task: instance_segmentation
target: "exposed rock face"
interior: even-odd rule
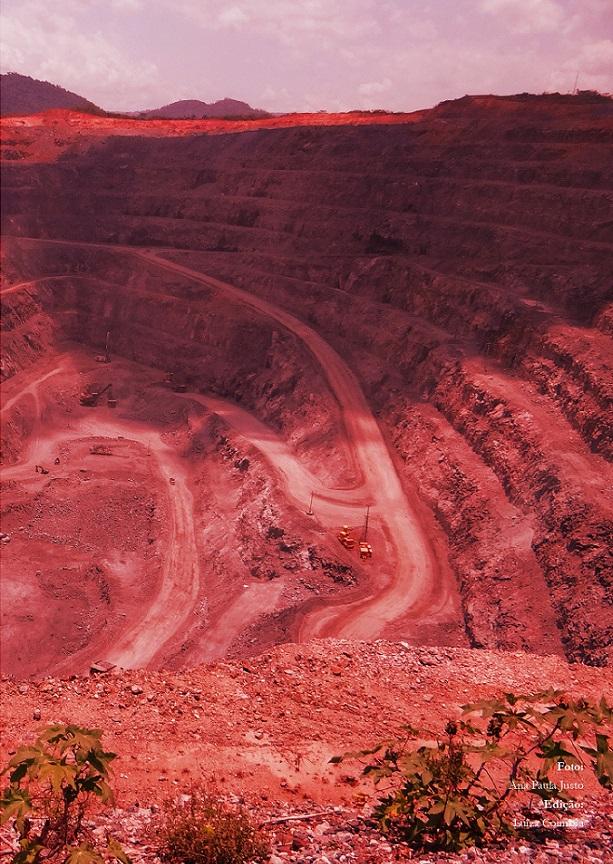
[[[549,690],[552,683],[573,697],[597,701],[603,694],[610,699],[611,684],[608,672],[570,665],[562,658],[550,656],[535,660],[526,654],[453,649],[419,648],[380,640],[373,644],[327,640],[300,646],[277,646],[258,657],[199,667],[177,673],[117,669],[69,681],[51,677],[31,685],[22,693],[14,681],[0,681],[4,703],[12,706],[1,744],[9,751],[58,715],[88,727],[105,729],[105,743],[121,756],[114,782],[123,805],[163,800],[173,780],[183,787],[197,780],[249,797],[264,791],[273,799],[303,800],[303,796],[325,804],[354,803],[355,783],[346,782],[349,765],[336,768],[328,762],[333,755],[404,737],[405,724],[439,733],[449,718],[457,718],[460,706],[506,692],[527,693]],[[587,786],[580,797],[599,793],[601,807],[611,809],[605,793],[586,769],[581,778]],[[39,708],[42,719],[32,721],[33,709]],[[364,785],[370,796],[380,792]],[[162,773],[167,785],[158,782]],[[359,766],[350,772],[358,776]]]
[[[530,99],[469,99],[443,105],[410,124],[359,128],[299,128],[177,139],[115,138],[48,165],[12,164],[6,168],[5,231],[17,235],[166,248],[165,255],[284,305],[316,329],[353,365],[393,445],[406,487],[432,515],[432,529],[458,578],[467,630],[475,646],[554,651],[561,637],[568,658],[603,665],[613,638],[611,607],[612,468],[611,408],[613,393],[613,226],[613,104],[607,99],[537,97]],[[11,282],[52,274],[75,276],[46,283],[37,294],[8,296],[11,326],[6,375],[27,364],[57,326],[83,342],[100,344],[100,320],[113,322],[118,351],[149,365],[168,366],[170,356],[183,373],[200,376],[199,385],[256,406],[307,453],[336,409],[325,398],[308,442],[309,413],[295,407],[320,385],[301,381],[302,349],[252,316],[235,327],[235,311],[212,308],[205,318],[192,317],[187,283],[163,284],[154,272],[133,273],[109,252],[48,247],[38,270],[17,242],[8,268]]]

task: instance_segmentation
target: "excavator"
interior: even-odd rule
[[[116,405],[116,401],[112,395],[112,384],[110,383],[100,390],[94,390],[90,392],[85,391],[80,394],[80,405],[87,407],[94,407],[97,405],[100,398],[105,392],[109,391],[108,401],[110,406],[113,407]],[[112,406],[111,403],[115,403]]]
[[[354,529],[344,524],[337,536],[342,545],[349,550],[353,550],[357,542],[355,538],[351,536],[351,533]]]

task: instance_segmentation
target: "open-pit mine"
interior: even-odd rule
[[[613,639],[611,598],[613,329],[613,110],[610,98],[583,96],[468,97],[411,115],[313,115],[236,123],[120,120],[61,111],[3,119],[2,446],[2,670],[15,678],[81,674],[92,666],[184,670],[207,661],[255,656],[282,643],[304,643],[317,637],[524,652],[605,666]]]

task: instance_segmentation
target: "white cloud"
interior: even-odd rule
[[[381,81],[367,82],[363,83],[358,86],[358,91],[360,95],[367,96],[372,96],[384,93],[390,90],[392,86],[392,81],[388,78],[386,78]]]
[[[127,109],[135,103],[152,100],[160,81],[156,64],[124,55],[114,43],[99,32],[84,33],[80,28],[78,19],[79,3],[72,0],[64,0],[60,11],[41,0],[26,0],[3,14],[3,24],[0,36],[0,53],[3,71],[15,71],[58,84],[108,108]]]
[[[579,88],[613,90],[612,45],[605,26],[611,21],[611,0],[466,0],[462,3],[441,0],[98,0],[3,0],[2,54],[4,68],[54,81],[112,110],[152,107],[184,97],[219,98],[228,94],[274,111],[367,108],[414,109],[468,93],[570,90],[579,71]]]
[[[113,9],[122,12],[133,12],[140,11],[143,7],[144,0],[111,0],[111,5]]]
[[[556,31],[566,24],[566,13],[562,6],[555,0],[482,0],[481,6],[484,11],[500,18],[504,26],[508,26],[517,33],[538,33]]]
[[[578,89],[594,89],[603,92],[613,92],[613,40],[605,39],[586,43],[573,55],[552,72],[549,83],[549,89],[569,91],[576,78]]]
[[[581,51],[580,56],[581,65],[584,71],[590,74],[609,76],[610,85],[613,85],[613,40],[606,39],[584,45]]]
[[[222,27],[235,27],[240,28],[241,26],[249,21],[249,17],[241,7],[237,6],[230,6],[232,7],[222,9],[219,13],[217,20]]]
[[[308,91],[302,96],[301,103],[297,105],[296,110],[307,112],[317,112],[321,111],[336,112],[341,112],[349,110],[356,107],[353,103],[342,98],[337,97],[327,89],[322,89],[317,91]]]
[[[295,101],[289,91],[286,87],[277,87],[269,84],[262,90],[260,98],[262,104],[275,104],[280,111],[279,106],[283,104],[283,110],[293,110],[295,107]]]
[[[254,34],[262,34],[289,45],[296,45],[305,40],[330,38],[347,41],[374,36],[380,32],[380,8],[374,0],[291,0],[252,0],[236,3],[229,7],[224,0],[166,0],[175,12],[187,17],[205,29],[243,29]]]

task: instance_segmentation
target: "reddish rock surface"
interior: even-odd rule
[[[69,721],[105,729],[105,744],[119,754],[113,777],[122,814],[113,818],[113,830],[125,820],[125,833],[144,862],[152,860],[146,827],[152,805],[188,789],[194,780],[248,803],[254,818],[266,819],[290,814],[323,813],[311,823],[278,825],[275,842],[276,854],[290,851],[295,831],[304,843],[289,856],[294,861],[309,861],[309,855],[328,854],[334,860],[350,851],[358,862],[392,861],[389,844],[379,834],[358,821],[369,811],[376,789],[360,781],[358,764],[329,765],[330,757],[402,735],[404,723],[439,732],[447,719],[459,716],[461,704],[506,692],[536,692],[554,686],[576,696],[611,698],[611,675],[548,656],[535,661],[527,654],[450,649],[415,649],[405,644],[379,641],[370,645],[326,640],[298,646],[282,646],[244,662],[226,662],[171,674],[136,671],[67,680],[49,677],[25,687],[6,680],[2,686],[3,699],[12,706],[1,738],[7,751],[48,721]],[[585,771],[581,802],[586,825],[557,839],[569,860],[604,861],[611,802]],[[508,847],[443,860],[525,861],[527,852],[516,851],[520,845],[539,863],[557,846],[536,835]],[[334,825],[324,839],[315,827],[323,821]],[[418,860],[441,861],[441,856],[419,856]]]
[[[356,810],[352,789],[323,767],[334,750],[362,746],[410,717],[439,719],[474,695],[555,685],[594,697],[609,685],[605,665],[611,652],[613,309],[612,100],[585,96],[471,97],[411,115],[307,115],[252,121],[125,121],[59,112],[3,120],[3,532],[3,660],[10,700],[7,747],[13,746],[32,715],[104,726],[130,765],[118,782],[127,802],[155,799],[194,775],[216,775],[228,793],[312,801]],[[373,558],[362,560],[335,538],[343,523],[361,535],[367,505]],[[114,676],[66,681],[98,659],[134,670]],[[568,860],[601,860],[592,839],[567,840]],[[83,407],[79,396],[110,384],[115,402]],[[111,363],[97,363],[109,332]],[[15,680],[34,679],[17,698]],[[312,640],[317,637],[350,639],[351,644]]]
[[[193,556],[213,580],[189,578],[192,612],[154,662],[181,662],[308,635],[400,636],[414,642],[557,652],[601,666],[611,643],[610,468],[611,337],[608,329],[611,276],[611,100],[586,97],[470,97],[406,117],[379,114],[272,118],[232,127],[201,122],[126,121],[57,112],[2,121],[14,153],[4,162],[5,316],[3,374],[8,377],[4,449],[17,485],[7,488],[12,530],[26,530],[28,550],[10,546],[21,566],[42,571],[46,543],[61,568],[68,547],[81,556],[80,573],[98,573],[99,559],[126,552],[114,528],[102,544],[78,527],[77,509],[61,504],[82,464],[19,484],[35,460],[31,439],[52,419],[57,447],[72,414],[82,423],[81,448],[111,429],[103,409],[79,409],[76,390],[113,378],[122,423],[139,425],[135,460],[149,428],[184,461],[186,503],[197,501]],[[218,588],[229,565],[237,584],[252,585],[260,595],[237,643],[211,636],[214,620],[223,621]],[[156,492],[158,523],[130,531],[139,566],[124,565],[136,581],[146,553],[160,564],[170,519],[166,489]],[[368,502],[379,553],[364,567],[337,544],[333,533],[345,520],[358,525]],[[276,576],[310,586],[312,571],[325,572],[351,605],[303,622],[327,601],[314,584],[295,595]],[[300,513],[318,483],[337,491],[337,510],[306,521]],[[139,365],[88,366],[74,343],[100,350],[110,329],[113,354]],[[193,397],[148,390],[160,372],[141,379],[148,367],[185,381]],[[104,514],[81,507],[111,527],[125,507],[117,488]],[[361,415],[381,438],[371,476]],[[235,537],[223,529],[231,503],[237,514]],[[155,596],[156,565],[151,564],[144,590]],[[238,623],[248,604],[237,598],[233,614]],[[74,639],[65,636],[61,655],[72,656]],[[199,649],[182,632],[200,633]],[[275,545],[265,532],[283,530]],[[155,479],[131,480],[154,489]],[[44,575],[45,592],[57,579]],[[44,505],[46,523],[34,515]]]

